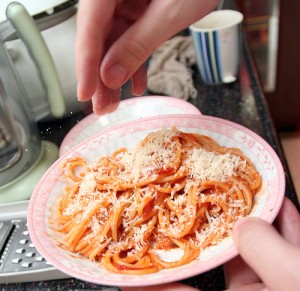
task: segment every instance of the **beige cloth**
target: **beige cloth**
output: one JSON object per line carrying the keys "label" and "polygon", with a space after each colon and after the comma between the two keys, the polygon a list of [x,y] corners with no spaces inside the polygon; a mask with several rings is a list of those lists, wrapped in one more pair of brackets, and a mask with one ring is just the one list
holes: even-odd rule
{"label": "beige cloth", "polygon": [[194,98],[197,96],[197,91],[195,88],[193,83],[191,66],[196,62],[192,39],[190,36],[175,36],[156,49],[152,56],[148,69],[148,89],[154,92],[171,96],[186,100],[191,97]]}

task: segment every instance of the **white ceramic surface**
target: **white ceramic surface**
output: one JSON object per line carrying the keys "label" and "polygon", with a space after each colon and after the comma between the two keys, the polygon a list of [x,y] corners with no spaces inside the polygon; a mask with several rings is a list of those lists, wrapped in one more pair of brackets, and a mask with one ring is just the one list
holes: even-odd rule
{"label": "white ceramic surface", "polygon": [[274,151],[267,142],[250,130],[237,124],[218,118],[201,115],[170,115],[146,118],[116,126],[112,129],[108,129],[78,145],[57,160],[41,179],[32,195],[28,209],[28,227],[31,239],[42,256],[60,270],[76,278],[94,283],[115,286],[141,286],[161,284],[180,280],[200,274],[218,266],[235,257],[237,253],[231,237],[226,238],[219,245],[207,248],[195,261],[178,268],[163,270],[153,274],[145,275],[123,275],[111,273],[93,262],[83,258],[76,257],[72,254],[59,248],[55,243],[55,238],[47,224],[50,213],[50,208],[55,201],[57,196],[64,185],[61,179],[60,164],[64,159],[80,155],[85,157],[91,162],[99,156],[110,154],[115,150],[121,147],[133,148],[148,133],[162,128],[175,126],[182,131],[204,134],[213,138],[221,145],[240,148],[250,159],[262,175],[262,187],[255,197],[253,210],[250,215],[260,217],[271,223],[275,218],[281,206],[285,191],[285,177],[281,162]]}
{"label": "white ceramic surface", "polygon": [[120,103],[118,108],[115,112],[103,116],[99,116],[93,113],[86,117],[84,119],[71,129],[64,139],[61,145],[59,154],[61,155],[65,153],[73,147],[88,138],[102,130],[115,125],[126,122],[140,119],[146,117],[170,114],[201,114],[199,110],[192,104],[180,99],[174,97],[154,96],[146,96],[144,97],[139,97],[123,100]]}
{"label": "white ceramic surface", "polygon": [[189,27],[192,38],[199,71],[203,81],[209,84],[229,83],[235,81],[238,76],[241,59],[242,32],[241,23],[243,20],[243,14],[234,10],[218,10],[212,12]]}

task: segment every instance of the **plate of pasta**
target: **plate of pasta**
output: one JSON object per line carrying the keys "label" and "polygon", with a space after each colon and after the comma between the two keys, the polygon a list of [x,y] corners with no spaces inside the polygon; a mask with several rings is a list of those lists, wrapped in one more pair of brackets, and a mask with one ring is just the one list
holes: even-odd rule
{"label": "plate of pasta", "polygon": [[100,131],[118,124],[141,119],[147,117],[160,115],[177,114],[201,114],[198,108],[186,101],[175,97],[165,96],[145,96],[141,97],[137,97],[124,100],[121,101],[117,110],[112,113],[101,116],[92,113],[75,125],[68,133],[63,140],[59,150],[59,155],[62,155],[76,145]]}
{"label": "plate of pasta", "polygon": [[44,175],[37,185],[29,202],[27,222],[31,239],[41,255],[58,269],[74,277],[93,283],[114,286],[148,286],[177,281],[203,273],[221,265],[237,255],[231,236],[232,227],[237,220],[247,215],[260,217],[271,223],[277,215],[283,201],[285,189],[285,176],[280,160],[269,144],[254,132],[238,124],[218,118],[209,116],[174,114],[147,118],[122,124],[103,131],[79,144],[58,159]]}

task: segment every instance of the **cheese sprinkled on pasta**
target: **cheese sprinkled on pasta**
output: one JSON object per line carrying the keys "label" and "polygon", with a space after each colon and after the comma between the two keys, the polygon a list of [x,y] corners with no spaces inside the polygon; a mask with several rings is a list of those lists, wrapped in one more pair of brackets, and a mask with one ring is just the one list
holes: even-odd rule
{"label": "cheese sprinkled on pasta", "polygon": [[[61,238],[58,244],[63,248],[100,263],[107,269],[113,272],[128,274],[144,274],[156,272],[164,268],[175,268],[198,258],[204,249],[217,244],[231,233],[234,222],[241,217],[249,214],[252,208],[253,198],[261,185],[261,177],[251,162],[239,149],[223,147],[210,137],[194,133],[181,132],[175,128],[169,129],[165,128],[149,134],[132,149],[120,148],[110,155],[100,157],[91,164],[82,157],[70,158],[62,163],[63,180],[66,184],[65,191],[59,196],[55,210],[50,220],[53,229]],[[173,260],[161,258],[162,250],[166,253],[176,249],[180,250],[181,255]]]}

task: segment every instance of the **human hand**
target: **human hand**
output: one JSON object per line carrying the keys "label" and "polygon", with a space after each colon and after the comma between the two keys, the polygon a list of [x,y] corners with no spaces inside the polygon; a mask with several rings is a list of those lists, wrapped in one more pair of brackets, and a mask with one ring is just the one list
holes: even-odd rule
{"label": "human hand", "polygon": [[281,209],[275,221],[275,225],[278,231],[266,222],[260,219],[252,217],[247,217],[239,221],[234,225],[233,234],[233,238],[236,246],[241,256],[236,258],[225,264],[224,269],[227,288],[232,291],[253,290],[300,290],[300,278],[299,274],[300,264],[300,216],[297,210],[290,200],[285,198]]}
{"label": "human hand", "polygon": [[[224,265],[224,269],[227,289],[231,291],[262,290],[300,290],[300,278],[299,274],[300,264],[300,216],[297,210],[290,200],[285,198],[281,209],[274,223],[278,231],[272,226],[266,222],[258,218],[250,217],[243,218],[234,225],[233,234],[233,238],[236,246],[241,256],[235,258]],[[197,290],[192,287],[178,283],[173,283],[159,286],[155,286],[136,288],[124,288],[123,291],[154,291],[158,290],[163,291],[190,291]]]}
{"label": "human hand", "polygon": [[77,93],[79,100],[84,101],[92,99],[94,113],[102,114],[114,111],[118,106],[120,95],[120,87],[130,79],[132,80],[132,91],[134,95],[141,95],[147,87],[147,77],[146,68],[143,64],[156,48],[172,36],[212,11],[217,5],[219,0],[134,0],[100,0],[94,1],[84,0],[79,3],[76,44],[76,59]]}

